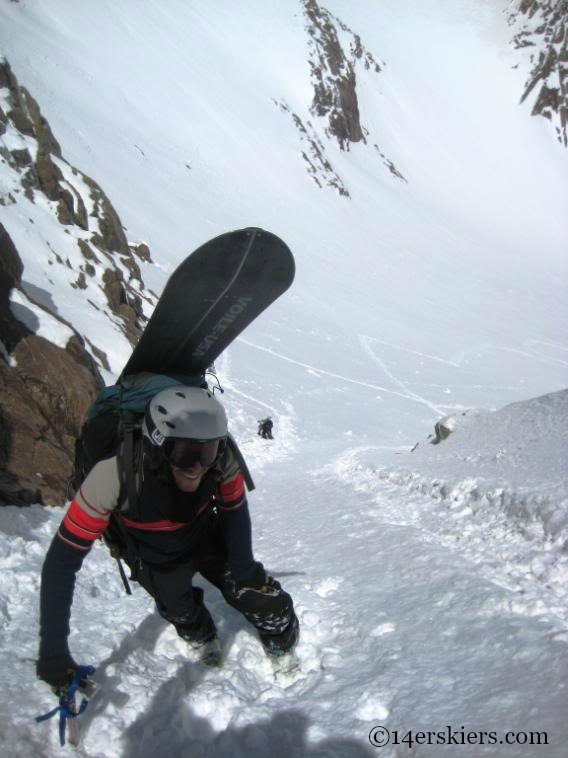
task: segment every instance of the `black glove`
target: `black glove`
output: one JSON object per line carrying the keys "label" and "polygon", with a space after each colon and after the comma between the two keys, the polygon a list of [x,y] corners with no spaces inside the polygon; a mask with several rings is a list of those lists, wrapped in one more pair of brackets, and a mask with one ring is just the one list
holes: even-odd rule
{"label": "black glove", "polygon": [[232,595],[236,595],[247,590],[252,590],[265,593],[278,591],[282,588],[279,583],[267,574],[262,563],[258,562],[254,562],[253,566],[243,575],[236,579],[228,568],[226,569],[224,578],[226,587]]}
{"label": "black glove", "polygon": [[62,694],[72,682],[78,667],[70,655],[60,655],[56,656],[42,657],[37,661],[36,667],[36,671],[38,678],[49,684],[56,694]]}
{"label": "black glove", "polygon": [[262,563],[258,562],[255,562],[251,567],[243,576],[239,577],[240,581],[237,581],[241,588],[261,589],[264,584],[266,584],[268,578],[266,572]]}

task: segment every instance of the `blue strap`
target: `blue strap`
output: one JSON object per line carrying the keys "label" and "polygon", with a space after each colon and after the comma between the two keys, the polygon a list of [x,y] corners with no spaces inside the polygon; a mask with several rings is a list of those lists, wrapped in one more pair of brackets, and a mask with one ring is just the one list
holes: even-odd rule
{"label": "blue strap", "polygon": [[35,717],[36,722],[39,723],[49,719],[59,713],[59,729],[60,745],[64,747],[65,741],[66,721],[77,717],[82,714],[86,710],[88,703],[87,699],[83,699],[78,709],[74,710],[74,698],[80,683],[85,677],[94,675],[96,669],[91,666],[78,666],[73,679],[66,691],[61,695],[58,706],[45,714]]}

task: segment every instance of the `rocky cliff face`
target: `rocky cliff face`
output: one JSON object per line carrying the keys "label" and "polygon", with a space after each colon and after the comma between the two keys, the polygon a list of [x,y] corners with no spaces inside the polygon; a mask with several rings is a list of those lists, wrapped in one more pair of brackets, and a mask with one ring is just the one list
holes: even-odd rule
{"label": "rocky cliff face", "polygon": [[313,122],[292,111],[288,103],[275,101],[282,111],[290,115],[297,130],[304,148],[302,154],[307,170],[317,185],[322,188],[331,187],[344,197],[350,197],[349,189],[334,166],[329,145],[336,142],[342,152],[349,151],[352,145],[359,143],[372,145],[373,153],[396,179],[407,181],[380,148],[362,121],[360,115],[357,82],[357,76],[368,75],[375,76],[380,74],[386,64],[378,61],[364,45],[360,36],[322,6],[315,0],[301,0],[305,19],[305,28],[308,40],[308,58],[313,96],[309,109],[311,116],[323,122],[324,140],[319,135],[322,131],[315,128]]}
{"label": "rocky cliff face", "polygon": [[[103,382],[80,337],[67,324],[59,323],[69,337],[63,348],[34,333],[15,315],[10,298],[13,292],[21,291],[21,278],[24,266],[6,229],[0,224],[0,333],[1,337],[0,376],[0,504],[24,504],[38,502],[57,504],[65,500],[65,487],[72,468],[75,439],[86,411]],[[46,311],[45,318],[56,318]]]}
{"label": "rocky cliff face", "polygon": [[[305,14],[309,22],[307,29],[310,36],[310,61],[312,82],[314,89],[314,96],[311,109],[313,114],[325,118],[328,123],[327,133],[337,139],[342,150],[348,150],[351,143],[366,141],[361,123],[356,85],[355,62],[363,57],[363,50],[360,39],[342,24],[336,23],[334,17],[314,0],[305,0],[304,4]],[[348,49],[344,50],[339,39],[340,28],[353,37]],[[371,60],[376,71],[381,72],[371,55]]]}
{"label": "rocky cliff face", "polygon": [[[2,172],[0,204],[5,210],[1,216],[16,245],[16,236],[37,245],[34,255],[45,260],[45,267],[53,267],[53,275],[44,279],[39,286],[46,289],[46,302],[58,289],[53,280],[62,278],[61,269],[65,269],[65,279],[87,310],[92,309],[104,314],[132,344],[137,340],[147,316],[156,302],[156,296],[146,291],[142,279],[139,262],[150,260],[149,249],[143,244],[130,246],[118,216],[111,203],[97,183],[63,159],[59,145],[33,97],[24,87],[20,87],[7,62],[0,60],[0,168]],[[38,223],[37,216],[40,210],[44,212],[41,220],[51,214],[50,227],[56,219],[59,225],[52,239],[34,238],[29,227]],[[101,369],[110,369],[103,345],[96,345],[95,334],[83,334]],[[37,294],[39,277],[34,281],[26,276],[32,251],[21,251],[25,267],[22,289],[28,294],[35,288]],[[68,238],[61,243],[61,232]]]}
{"label": "rocky cliff face", "polygon": [[517,48],[526,48],[532,64],[532,69],[520,102],[533,98],[532,114],[546,117],[554,127],[558,140],[568,148],[568,0],[514,0],[509,16],[509,21],[517,29],[513,42]]}
{"label": "rocky cliff face", "polygon": [[151,258],[145,245],[129,245],[117,214],[98,184],[64,160],[58,143],[32,95],[19,85],[7,62],[0,60],[0,503],[63,503],[74,454],[74,442],[87,409],[103,382],[100,371],[113,370],[107,352],[111,347],[128,357],[129,346],[136,341],[156,297],[144,289],[140,266]]}

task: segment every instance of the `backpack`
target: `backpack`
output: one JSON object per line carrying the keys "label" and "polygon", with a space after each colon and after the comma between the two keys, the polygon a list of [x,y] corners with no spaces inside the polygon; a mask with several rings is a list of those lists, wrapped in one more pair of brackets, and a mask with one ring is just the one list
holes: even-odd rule
{"label": "backpack", "polygon": [[[142,484],[143,437],[142,425],[147,404],[160,391],[176,385],[194,386],[208,388],[207,376],[212,380],[213,390],[224,391],[212,370],[206,374],[191,376],[153,374],[145,372],[127,377],[114,385],[103,388],[91,406],[75,444],[74,468],[67,485],[67,498],[71,499],[95,464],[102,460],[117,456],[120,484],[119,509],[134,518],[139,514],[138,501]],[[132,594],[120,559],[125,557],[125,538],[119,520],[111,517],[108,528],[103,537],[113,557],[117,560],[121,577],[127,593]],[[227,442],[241,470],[248,491],[252,491],[255,486],[243,456],[233,436],[228,433]]]}
{"label": "backpack", "polygon": [[70,499],[97,462],[117,455],[121,488],[121,504],[126,496],[129,510],[136,511],[136,500],[140,488],[139,463],[141,459],[142,423],[147,402],[161,390],[183,383],[192,386],[207,386],[204,376],[180,377],[142,373],[127,378],[117,384],[103,388],[90,407],[79,436],[76,440],[73,473],[68,482],[67,494]]}
{"label": "backpack", "polygon": [[[146,407],[152,397],[167,388],[178,385],[208,388],[207,376],[215,382],[213,390],[224,391],[213,371],[204,374],[189,376],[154,374],[145,372],[127,377],[118,383],[103,389],[91,405],[79,436],[76,440],[73,472],[68,482],[67,495],[70,500],[96,462],[117,456],[121,489],[120,494],[121,510],[137,515],[137,503],[142,481],[142,424]],[[231,434],[229,433],[227,441],[243,474],[248,491],[252,491],[255,486],[243,456]]]}

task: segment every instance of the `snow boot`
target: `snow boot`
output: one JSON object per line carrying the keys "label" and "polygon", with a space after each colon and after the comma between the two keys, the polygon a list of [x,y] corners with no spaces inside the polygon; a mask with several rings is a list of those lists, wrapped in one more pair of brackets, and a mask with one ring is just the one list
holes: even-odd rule
{"label": "snow boot", "polygon": [[292,617],[289,623],[282,633],[276,634],[260,633],[260,638],[265,651],[269,658],[276,659],[291,653],[299,640],[299,621],[294,611],[292,611]]}

